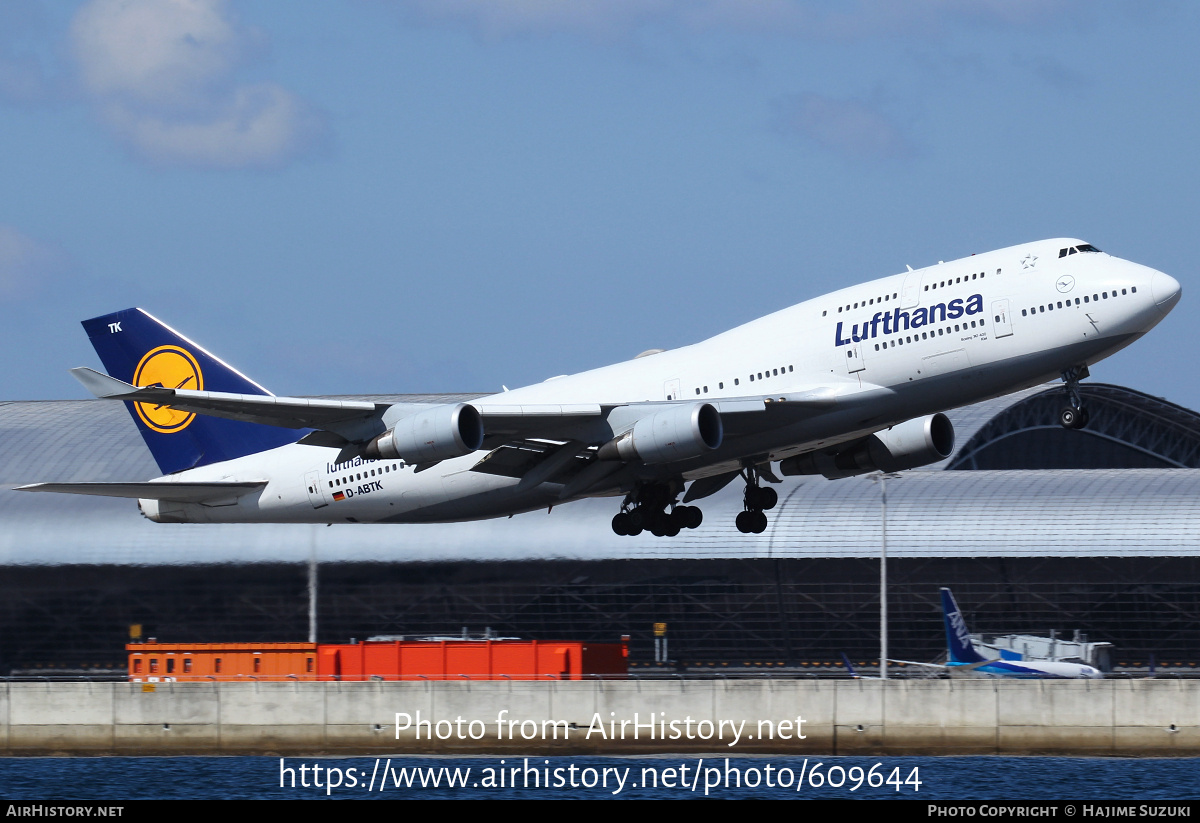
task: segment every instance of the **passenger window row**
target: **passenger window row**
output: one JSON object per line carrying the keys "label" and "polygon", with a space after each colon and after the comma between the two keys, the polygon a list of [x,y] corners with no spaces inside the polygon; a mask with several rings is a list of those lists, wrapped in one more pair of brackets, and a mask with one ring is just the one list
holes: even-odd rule
{"label": "passenger window row", "polygon": [[366,471],[351,474],[345,477],[341,477],[330,480],[328,484],[330,488],[348,484],[393,471],[398,471],[406,466],[405,461],[401,460],[393,462],[386,462],[376,468],[372,468]]}
{"label": "passenger window row", "polygon": [[[793,372],[795,366],[789,365],[781,368],[768,369],[763,372],[752,373],[748,376],[750,382],[760,381],[772,377]],[[695,394],[698,395],[709,393],[709,386],[705,385],[700,387],[695,387]],[[724,382],[718,382],[718,390],[724,390]],[[740,379],[736,377],[733,381],[734,386],[740,385]]]}
{"label": "passenger window row", "polygon": [[875,351],[888,348],[893,348],[899,345],[909,344],[971,329],[984,327],[984,320],[964,322],[964,323],[945,326],[932,331],[898,337],[893,340],[888,340],[875,344]]}
{"label": "passenger window row", "polygon": [[[959,277],[924,285],[924,292],[949,286],[982,279],[986,276],[985,271]],[[893,300],[898,298],[898,293],[894,292],[890,294],[838,307],[836,312],[841,313]],[[1000,275],[1003,270],[998,268],[994,274]],[[828,316],[828,310],[823,310],[822,316]]]}
{"label": "passenger window row", "polygon": [[[1119,293],[1114,289],[1089,296],[1085,294],[1082,298],[1074,297],[1074,302],[1069,298],[1065,301],[1051,302],[1047,304],[1022,310],[1022,316],[1027,316],[1057,309],[1063,309],[1072,305],[1077,306],[1108,299],[1111,295],[1114,299]],[[1127,288],[1122,288],[1120,292],[1121,296],[1136,292],[1136,286]]]}
{"label": "passenger window row", "polygon": [[[969,276],[965,276],[924,285],[924,291],[935,290],[949,286],[985,278],[985,272],[974,273]],[[1001,273],[1001,269],[996,269],[997,276]]]}
{"label": "passenger window row", "polygon": [[[889,295],[886,294],[881,297],[870,298],[866,300],[852,303],[837,308],[837,313],[848,312],[854,309],[862,308],[894,300],[898,298],[898,292],[894,292]],[[828,311],[823,309],[822,316],[827,316]]]}

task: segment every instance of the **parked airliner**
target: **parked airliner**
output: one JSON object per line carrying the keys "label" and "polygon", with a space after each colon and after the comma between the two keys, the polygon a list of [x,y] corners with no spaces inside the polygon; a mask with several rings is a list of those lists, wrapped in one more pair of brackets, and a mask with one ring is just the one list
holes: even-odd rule
{"label": "parked airliner", "polygon": [[1079,239],[1055,239],[1021,245],[877,279],[804,302],[684,348],[646,352],[632,360],[467,402],[428,404],[278,397],[139,308],[87,320],[82,323],[109,375],[79,367],[71,372],[98,397],[124,401],[164,475],[146,483],[38,483],[21,489],[136,498],[145,517],[164,523],[268,522],[369,523],[445,522],[507,516],[597,495],[622,499],[612,527],[619,534],[673,535],[702,523],[698,501],[741,478],[745,504],[735,523],[744,534],[765,531],[779,474],[840,478],[877,470],[899,471],[942,460],[953,450],[954,430],[942,411],[1060,378],[1066,383],[1060,424],[1080,428],[1088,422],[1077,388],[1090,366],[1132,343],[1162,320],[1180,298],[1180,284],[1167,274],[1104,253]]}
{"label": "parked airliner", "polygon": [[1039,661],[1019,659],[987,658],[980,654],[972,642],[964,618],[949,588],[942,587],[940,591],[942,601],[948,650],[948,661],[946,667],[953,673],[995,677],[1033,679],[1037,678],[1100,679],[1104,674],[1098,669],[1087,664],[1062,661]]}

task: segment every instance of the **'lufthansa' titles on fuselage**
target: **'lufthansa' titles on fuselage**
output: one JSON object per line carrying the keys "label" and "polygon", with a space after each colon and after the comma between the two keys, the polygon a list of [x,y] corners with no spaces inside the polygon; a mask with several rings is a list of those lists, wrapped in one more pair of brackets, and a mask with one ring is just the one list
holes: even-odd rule
{"label": "'lufthansa' titles on fuselage", "polygon": [[923,327],[929,324],[957,319],[966,315],[982,314],[983,310],[983,299],[981,294],[975,294],[965,299],[957,298],[946,303],[940,303],[907,311],[897,308],[889,312],[876,312],[871,320],[858,324],[854,324],[848,337],[843,337],[844,322],[838,321],[835,331],[835,345],[840,346]]}

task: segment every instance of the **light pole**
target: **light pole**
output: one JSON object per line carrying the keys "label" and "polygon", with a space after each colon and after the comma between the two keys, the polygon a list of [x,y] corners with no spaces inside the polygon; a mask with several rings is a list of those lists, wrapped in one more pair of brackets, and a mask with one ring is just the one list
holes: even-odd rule
{"label": "light pole", "polygon": [[872,481],[879,484],[881,495],[881,541],[880,564],[880,677],[883,681],[888,679],[888,612],[887,589],[887,498],[886,485],[888,479],[900,477],[897,473],[879,472],[868,475]]}
{"label": "light pole", "polygon": [[317,640],[318,575],[317,544],[318,526],[313,526],[310,537],[310,549],[308,567],[308,594],[309,630],[308,643],[316,644]]}

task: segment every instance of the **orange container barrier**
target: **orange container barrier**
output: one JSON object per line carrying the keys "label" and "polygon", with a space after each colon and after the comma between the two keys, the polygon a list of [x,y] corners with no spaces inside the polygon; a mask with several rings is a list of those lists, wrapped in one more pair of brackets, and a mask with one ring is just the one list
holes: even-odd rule
{"label": "orange container barrier", "polygon": [[231,644],[216,643],[174,644],[150,642],[126,645],[129,661],[129,679],[137,682],[259,679],[264,680],[317,680],[318,645],[309,643],[253,643]]}
{"label": "orange container barrier", "polygon": [[443,641],[383,641],[348,644],[271,643],[213,644],[168,644],[155,642],[127,645],[131,682],[230,680],[440,680],[453,679],[576,680],[591,676],[623,677],[627,674],[628,656],[627,637],[619,644],[601,644],[572,641],[463,640]]}

